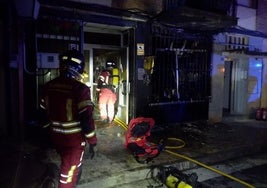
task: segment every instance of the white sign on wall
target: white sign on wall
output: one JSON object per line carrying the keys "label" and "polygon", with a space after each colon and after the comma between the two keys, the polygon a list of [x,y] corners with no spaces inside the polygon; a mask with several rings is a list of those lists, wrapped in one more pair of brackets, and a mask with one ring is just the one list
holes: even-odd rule
{"label": "white sign on wall", "polygon": [[140,55],[144,55],[144,43],[137,43],[137,55],[142,56]]}

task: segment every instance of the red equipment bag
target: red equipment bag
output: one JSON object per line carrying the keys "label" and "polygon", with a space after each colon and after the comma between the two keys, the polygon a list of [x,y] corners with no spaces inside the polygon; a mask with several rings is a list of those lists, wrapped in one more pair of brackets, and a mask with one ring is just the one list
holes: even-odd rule
{"label": "red equipment bag", "polygon": [[126,139],[125,146],[134,156],[137,162],[142,163],[147,163],[159,155],[160,151],[160,147],[158,145],[151,143],[147,141],[147,137],[149,137],[151,132],[151,130],[155,124],[155,123],[154,119],[150,118],[140,117],[138,117],[133,119],[129,122],[128,129],[126,135]]}

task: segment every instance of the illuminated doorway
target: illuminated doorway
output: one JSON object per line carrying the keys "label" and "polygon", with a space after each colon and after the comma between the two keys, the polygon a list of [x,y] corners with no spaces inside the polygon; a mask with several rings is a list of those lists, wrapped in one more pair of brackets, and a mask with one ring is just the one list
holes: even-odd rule
{"label": "illuminated doorway", "polygon": [[95,110],[96,112],[95,118],[96,122],[101,120],[99,118],[98,93],[96,90],[98,77],[102,69],[106,69],[106,62],[110,60],[114,62],[114,65],[111,77],[117,98],[114,109],[115,113],[114,121],[124,126],[128,124],[129,104],[129,77],[128,72],[129,68],[128,57],[128,48],[113,47],[109,46],[101,45],[85,45],[83,50],[87,51],[89,62],[88,71],[89,75],[88,80],[88,84],[91,88],[91,97],[96,106]]}

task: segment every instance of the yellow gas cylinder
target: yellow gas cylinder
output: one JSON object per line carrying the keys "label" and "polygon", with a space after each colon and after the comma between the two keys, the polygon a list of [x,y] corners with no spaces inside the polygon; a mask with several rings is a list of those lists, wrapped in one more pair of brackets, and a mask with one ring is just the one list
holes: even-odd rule
{"label": "yellow gas cylinder", "polygon": [[170,188],[192,188],[192,186],[188,184],[187,185],[184,181],[180,181],[179,183],[179,179],[174,176],[170,175],[169,175],[166,180],[166,185]]}
{"label": "yellow gas cylinder", "polygon": [[119,69],[117,68],[113,68],[112,71],[112,83],[114,86],[118,86],[119,82]]}

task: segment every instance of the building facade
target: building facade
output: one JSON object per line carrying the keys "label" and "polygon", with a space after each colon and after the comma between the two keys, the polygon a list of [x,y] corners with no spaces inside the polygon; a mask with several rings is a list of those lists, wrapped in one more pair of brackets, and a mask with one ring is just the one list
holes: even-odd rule
{"label": "building facade", "polygon": [[[257,2],[251,1],[247,4],[239,4],[234,1],[205,1],[200,3],[194,0],[180,1],[171,0],[161,1],[136,1],[132,0],[122,1],[62,1],[28,0],[22,5],[21,1],[15,0],[11,2],[2,0],[1,23],[1,40],[3,40],[1,59],[3,59],[1,67],[1,90],[5,91],[1,97],[1,112],[5,115],[1,117],[3,134],[9,134],[20,135],[25,125],[34,122],[38,108],[39,86],[58,76],[58,55],[66,49],[75,48],[84,53],[86,62],[86,70],[83,81],[91,87],[93,100],[97,104],[96,83],[96,78],[100,70],[105,66],[108,61],[114,62],[113,81],[118,98],[116,106],[116,116],[115,121],[119,124],[126,125],[130,119],[139,116],[149,116],[155,118],[158,123],[172,123],[202,120],[221,121],[225,113],[249,116],[254,113],[256,108],[265,107],[266,95],[263,91],[266,84],[266,76],[264,52],[266,47],[264,27],[260,28],[261,33],[252,30],[256,30],[262,21],[257,18],[264,14]],[[248,10],[252,15],[246,23],[242,9]],[[252,28],[242,29],[247,22]]]}

